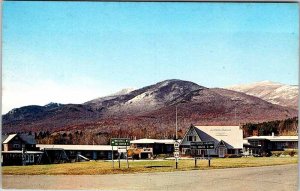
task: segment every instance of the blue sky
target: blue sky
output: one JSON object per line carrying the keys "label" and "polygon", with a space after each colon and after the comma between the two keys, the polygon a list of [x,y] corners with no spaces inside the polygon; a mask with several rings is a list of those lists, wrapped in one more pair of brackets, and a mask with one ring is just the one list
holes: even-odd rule
{"label": "blue sky", "polygon": [[230,85],[268,80],[289,84],[298,84],[298,65],[299,27],[298,4],[276,3],[150,3],[48,2],[3,2],[3,109],[4,113],[15,107],[33,104],[44,105],[51,101],[63,103],[80,103],[115,92],[123,88],[132,87],[138,88],[167,79],[179,79],[192,81],[207,87],[225,87]]}

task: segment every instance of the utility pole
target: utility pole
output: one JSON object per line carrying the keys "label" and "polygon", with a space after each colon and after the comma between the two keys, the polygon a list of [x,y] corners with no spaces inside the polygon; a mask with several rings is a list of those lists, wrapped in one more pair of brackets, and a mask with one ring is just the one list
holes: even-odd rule
{"label": "utility pole", "polygon": [[[178,138],[178,134],[177,133],[178,129],[177,118],[177,105],[175,106],[176,112],[176,127],[175,138],[175,142],[177,142]],[[178,169],[178,158],[176,155],[175,158],[176,169]],[[175,149],[175,146],[174,147]]]}
{"label": "utility pole", "polygon": [[25,166],[26,164],[26,156],[25,145],[22,144],[22,165]]}
{"label": "utility pole", "polygon": [[178,114],[177,110],[178,104],[183,103],[187,103],[187,101],[183,100],[181,101],[176,103],[175,107],[176,113],[176,132],[175,137],[177,141],[178,138]]}
{"label": "utility pole", "polygon": [[176,107],[176,129],[175,140],[179,139],[178,138],[177,132],[178,130],[177,117],[177,104]]}
{"label": "utility pole", "polygon": [[[177,117],[178,119],[177,110],[178,105],[177,104],[181,103],[185,103],[185,101],[180,101],[182,102],[179,102],[175,104],[176,116],[176,125],[175,140],[175,144],[178,145],[178,146],[176,146],[178,150],[177,149],[175,153],[174,151],[175,162],[176,164],[176,169],[178,169],[178,164],[179,152],[179,143],[177,142],[178,138],[178,121]],[[174,146],[174,150],[175,152],[175,145]]]}
{"label": "utility pole", "polygon": [[236,116],[236,107],[235,110],[235,123],[237,123]]}

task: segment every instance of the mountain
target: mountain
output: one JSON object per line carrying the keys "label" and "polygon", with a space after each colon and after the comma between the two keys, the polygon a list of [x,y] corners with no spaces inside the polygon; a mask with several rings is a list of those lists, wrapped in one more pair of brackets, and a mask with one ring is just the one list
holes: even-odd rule
{"label": "mountain", "polygon": [[117,96],[127,94],[135,90],[135,88],[125,88],[121,90],[110,95],[111,96]]}
{"label": "mountain", "polygon": [[[184,119],[188,119],[189,123],[204,125],[228,125],[246,123],[251,121],[255,122],[269,121],[275,119],[283,119],[298,115],[297,111],[289,108],[275,105],[265,101],[259,98],[242,93],[219,88],[213,88],[209,89],[204,89],[191,92],[173,101],[179,103],[178,105],[179,115]],[[174,105],[169,105],[155,112],[156,115],[165,115],[169,112],[171,119],[174,115]]]}
{"label": "mountain", "polygon": [[299,87],[296,85],[287,85],[279,83],[277,83],[269,81],[261,81],[263,82],[259,82],[248,84],[236,85],[229,87],[225,88],[232,90],[241,92],[258,97],[262,99],[271,103],[283,106],[286,106],[294,109],[298,109],[298,95]]}
{"label": "mountain", "polygon": [[93,100],[83,104],[89,106],[96,110],[105,110],[105,116],[113,116],[128,115],[141,114],[158,109],[164,106],[169,102],[174,99],[183,95],[188,92],[201,89],[205,89],[205,87],[196,84],[192,82],[177,80],[173,79],[164,81],[132,91],[127,94],[121,95],[104,97],[99,99]]}
{"label": "mountain", "polygon": [[112,137],[127,137],[127,136],[160,138],[168,136],[174,133],[175,119],[175,107],[178,107],[178,120],[179,130],[188,127],[191,123],[199,125],[228,125],[252,122],[259,122],[289,118],[297,116],[297,110],[273,104],[256,97],[243,93],[225,89],[215,88],[207,88],[192,82],[173,79],[174,80],[167,80],[122,94],[113,95],[100,98],[89,101],[82,104],[49,104],[45,106],[27,106],[12,110],[3,116],[3,124],[2,133],[26,131],[31,131],[35,132],[46,131],[54,132],[63,131],[72,132],[80,130],[95,135],[105,138]]}

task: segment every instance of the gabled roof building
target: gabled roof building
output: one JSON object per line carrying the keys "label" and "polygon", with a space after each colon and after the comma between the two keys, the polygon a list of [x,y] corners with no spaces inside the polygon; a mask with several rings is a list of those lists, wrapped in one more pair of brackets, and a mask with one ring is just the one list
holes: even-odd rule
{"label": "gabled roof building", "polygon": [[1,164],[4,165],[12,165],[31,164],[35,164],[38,158],[42,153],[36,146],[36,141],[34,135],[24,134],[12,134],[8,135],[2,135],[2,141]]}
{"label": "gabled roof building", "polygon": [[2,151],[21,150],[24,148],[27,150],[37,150],[36,147],[36,141],[34,135],[24,134],[11,134],[9,135],[2,135]]}
{"label": "gabled roof building", "polygon": [[[184,155],[191,155],[193,154],[205,156],[210,155],[212,156],[225,157],[226,154],[240,154],[243,148],[243,134],[242,129],[238,126],[195,126],[191,125],[185,134],[181,142],[180,146],[181,154]],[[197,149],[195,152],[197,153],[192,153],[192,150],[190,148],[191,142],[207,142],[211,140],[214,144],[214,149],[208,149],[210,150],[202,149]]]}

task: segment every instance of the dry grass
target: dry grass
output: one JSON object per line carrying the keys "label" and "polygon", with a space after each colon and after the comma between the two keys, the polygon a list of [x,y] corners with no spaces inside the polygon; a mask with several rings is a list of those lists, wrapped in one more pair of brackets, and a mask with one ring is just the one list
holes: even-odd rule
{"label": "dry grass", "polygon": [[197,160],[197,167],[194,167],[194,160],[180,160],[179,162],[178,169],[175,169],[175,164],[174,160],[157,161],[153,160],[145,161],[129,161],[130,167],[131,168],[127,168],[126,160],[121,162],[121,169],[118,168],[118,164],[119,163],[115,162],[115,169],[112,168],[112,162],[102,161],[96,161],[73,163],[43,165],[21,166],[8,166],[2,167],[2,173],[6,175],[80,175],[113,174],[138,173],[145,172],[143,173],[154,172],[167,172],[179,170],[213,169],[222,168],[238,168],[247,167],[268,166],[273,165],[292,164],[298,162],[298,157],[263,157],[259,158],[226,158],[224,159],[218,158],[211,160],[211,167],[208,167],[208,160]]}

